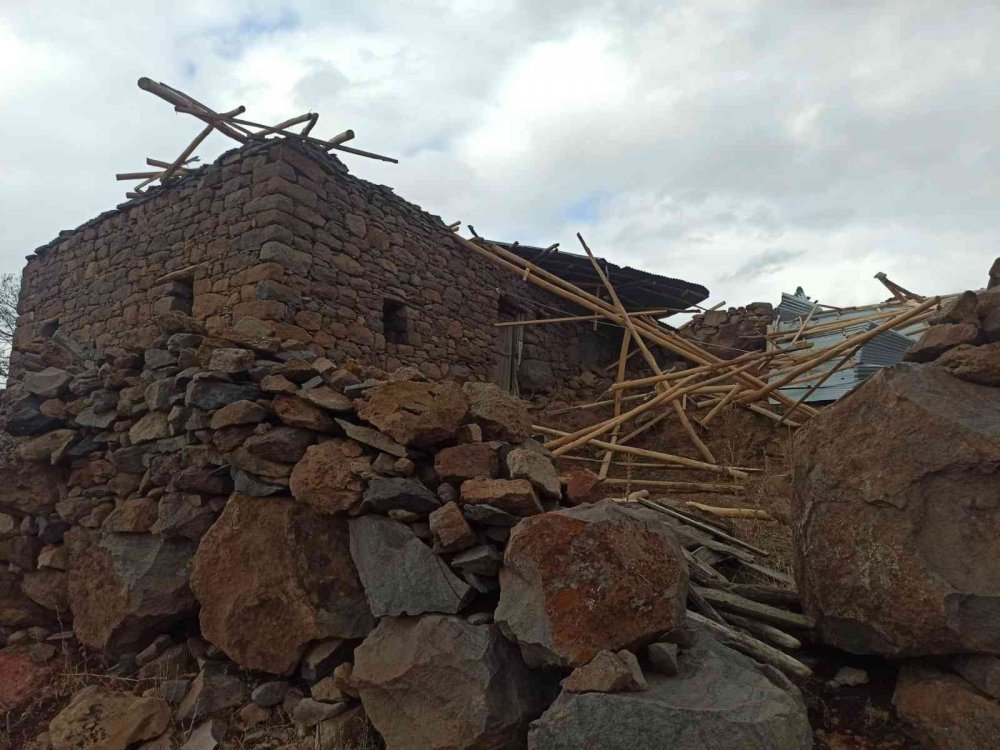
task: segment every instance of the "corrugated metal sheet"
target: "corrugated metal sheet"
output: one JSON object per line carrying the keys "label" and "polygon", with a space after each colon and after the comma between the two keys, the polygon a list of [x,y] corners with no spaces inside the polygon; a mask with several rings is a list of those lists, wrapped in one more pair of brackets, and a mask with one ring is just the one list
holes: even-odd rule
{"label": "corrugated metal sheet", "polygon": [[[896,331],[883,332],[865,344],[848,362],[829,378],[807,398],[807,402],[828,402],[840,399],[881,368],[902,361],[903,353],[911,347],[927,327],[925,323],[918,323]],[[791,294],[783,293],[781,302],[776,311],[776,321],[772,330],[783,332],[796,332],[816,304],[802,293]],[[895,313],[904,311],[904,306],[896,301],[881,304],[842,310],[818,308],[809,320],[809,327],[856,318],[862,318],[883,312]],[[871,330],[881,323],[883,319],[874,322],[866,321],[824,334],[804,336],[799,339],[812,343],[812,353],[834,346],[859,333]],[[823,373],[835,367],[840,358],[835,358],[808,372],[808,380],[778,389],[783,395],[795,400],[801,398]],[[778,348],[787,348],[791,339],[775,342]]]}

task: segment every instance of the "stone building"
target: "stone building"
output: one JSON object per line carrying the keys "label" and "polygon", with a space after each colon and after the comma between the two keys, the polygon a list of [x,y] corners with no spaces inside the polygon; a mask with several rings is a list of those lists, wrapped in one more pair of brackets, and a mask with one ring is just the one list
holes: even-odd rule
{"label": "stone building", "polygon": [[[353,177],[336,157],[295,141],[276,139],[247,145],[143,198],[129,201],[58,237],[29,256],[24,272],[12,363],[15,374],[29,353],[28,342],[59,333],[92,350],[145,345],[155,337],[154,315],[173,310],[188,312],[211,329],[228,325],[293,342],[338,361],[349,358],[388,369],[413,364],[428,376],[487,379],[531,390],[545,389],[573,376],[617,359],[621,329],[592,323],[497,327],[499,321],[586,313],[498,268],[456,243],[443,222],[381,186]],[[703,286],[606,264],[629,309],[685,308],[708,296]],[[597,281],[585,257],[521,247],[518,252],[557,272]]]}

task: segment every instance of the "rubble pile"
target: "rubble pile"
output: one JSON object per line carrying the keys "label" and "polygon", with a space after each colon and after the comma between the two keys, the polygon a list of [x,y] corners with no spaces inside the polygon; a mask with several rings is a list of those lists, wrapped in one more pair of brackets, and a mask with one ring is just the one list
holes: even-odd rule
{"label": "rubble pile", "polygon": [[1000,715],[1000,576],[998,483],[1000,452],[1000,288],[963,293],[936,314],[921,339],[905,356],[910,362],[880,371],[854,392],[824,411],[797,435],[792,492],[792,526],[796,576],[806,614],[814,618],[825,641],[850,652],[913,658],[901,674],[894,701],[901,717],[911,723],[929,747],[991,747]]}
{"label": "rubble pile", "polygon": [[[46,739],[55,750],[101,741],[108,749],[187,738],[185,747],[213,747],[231,730],[249,731],[281,715],[329,748],[370,721],[389,748],[578,748],[581,736],[609,730],[609,710],[629,728],[603,740],[602,748],[632,747],[637,734],[657,725],[688,747],[809,748],[811,733],[799,691],[783,675],[732,650],[685,611],[691,595],[725,609],[748,602],[734,593],[714,597],[688,584],[693,553],[722,532],[651,503],[621,503],[595,495],[574,506],[545,447],[534,441],[526,404],[488,383],[429,382],[413,367],[388,373],[349,362],[343,366],[273,337],[250,319],[208,334],[198,322],[177,311],[156,317],[160,335],[143,351],[114,350],[92,363],[51,342],[32,347],[22,378],[5,392],[6,430],[19,438],[19,461],[4,468],[0,498],[0,626],[7,645],[0,655],[45,669],[47,638],[72,638],[112,659],[118,673],[139,681],[133,693],[94,686],[80,693],[51,721]],[[698,580],[709,587],[713,563],[732,554],[753,563],[753,554],[718,543],[714,559],[698,563]]]}
{"label": "rubble pile", "polygon": [[767,330],[773,319],[774,309],[772,304],[764,302],[755,302],[743,307],[732,307],[727,310],[710,310],[694,315],[689,323],[682,328],[686,337],[700,343],[706,350],[723,359],[733,359],[748,352],[763,351],[765,347]]}

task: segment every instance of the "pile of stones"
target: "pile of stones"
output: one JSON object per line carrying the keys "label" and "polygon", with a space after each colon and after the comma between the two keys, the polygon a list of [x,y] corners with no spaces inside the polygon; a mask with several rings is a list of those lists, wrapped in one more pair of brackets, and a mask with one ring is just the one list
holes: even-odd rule
{"label": "pile of stones", "polygon": [[546,449],[533,440],[526,404],[488,383],[429,382],[413,368],[389,373],[331,361],[261,334],[249,319],[211,334],[181,312],[158,317],[160,336],[144,351],[112,351],[98,362],[82,362],[60,347],[39,344],[24,375],[4,395],[7,432],[19,437],[19,459],[0,470],[0,623],[8,647],[0,651],[0,664],[44,667],[46,637],[69,638],[112,659],[116,672],[138,681],[133,692],[88,687],[55,717],[41,742],[55,749],[99,747],[214,748],[235,730],[244,738],[281,716],[331,749],[370,723],[388,748],[633,748],[671,746],[689,748],[809,748],[812,737],[799,691],[784,676],[717,642],[686,616],[688,569],[680,544],[660,513],[566,490]]}

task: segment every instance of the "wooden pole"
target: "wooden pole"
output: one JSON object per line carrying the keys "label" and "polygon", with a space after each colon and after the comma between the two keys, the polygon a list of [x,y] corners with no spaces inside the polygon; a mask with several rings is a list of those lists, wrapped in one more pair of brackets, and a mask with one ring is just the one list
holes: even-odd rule
{"label": "wooden pole", "polygon": [[713,506],[691,501],[684,503],[689,506],[718,517],[747,519],[772,521],[776,520],[771,514],[764,510],[745,508],[736,508]]}
{"label": "wooden pole", "polygon": [[352,129],[348,129],[326,141],[326,146],[329,148],[333,148],[342,144],[350,140],[354,140],[355,133]]}
{"label": "wooden pole", "polygon": [[[626,329],[623,334],[620,350],[617,377],[618,383],[624,379],[627,361],[627,355],[631,339],[631,331]],[[600,479],[604,479],[608,473],[614,453],[608,449],[605,453],[598,475]],[[614,402],[613,417],[620,416],[622,408],[622,392],[616,392]],[[616,444],[621,425],[617,424],[614,429],[611,438],[611,443]]]}
{"label": "wooden pole", "polygon": [[[621,445],[613,445],[607,442],[598,440],[591,440],[590,443],[596,447],[609,449],[617,453],[627,454],[678,465],[727,475],[737,479],[746,479],[749,475],[744,471],[730,467],[725,467],[671,454]],[[533,425],[532,429],[539,433],[547,435],[564,436],[568,433],[538,425]]]}
{"label": "wooden pole", "polygon": [[[494,327],[504,327],[571,322],[599,320],[606,319],[605,315],[587,315],[585,316],[571,316],[515,321],[506,321],[494,323]],[[687,310],[680,310],[668,308],[628,313],[629,317],[634,317],[642,315],[662,315],[667,313],[690,312]],[[617,366],[617,362],[615,362],[607,369],[611,369]],[[615,322],[611,325],[617,325]]]}

